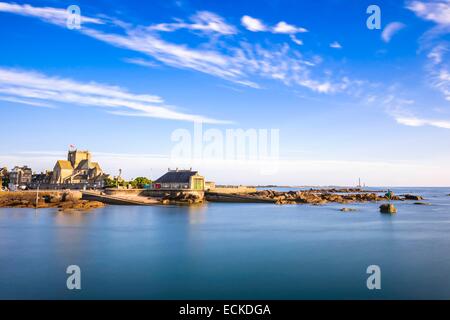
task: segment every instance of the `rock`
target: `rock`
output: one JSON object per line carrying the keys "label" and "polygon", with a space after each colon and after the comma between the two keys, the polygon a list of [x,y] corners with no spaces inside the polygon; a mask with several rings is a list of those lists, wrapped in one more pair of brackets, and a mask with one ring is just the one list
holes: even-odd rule
{"label": "rock", "polygon": [[414,200],[418,201],[423,200],[423,197],[409,194],[406,194],[402,196],[405,198],[403,199],[408,200]]}
{"label": "rock", "polygon": [[59,207],[59,211],[75,211],[73,210],[82,211],[87,211],[92,209],[104,207],[105,205],[104,203],[97,201],[80,200],[78,201],[67,201],[60,203]]}
{"label": "rock", "polygon": [[345,212],[352,212],[357,211],[357,209],[344,207],[345,208],[341,208],[340,211]]}
{"label": "rock", "polygon": [[397,210],[393,204],[382,204],[380,207],[380,212],[382,213],[386,213],[390,214],[397,213]]}
{"label": "rock", "polygon": [[420,202],[416,202],[413,204],[418,205],[431,205],[431,203]]}

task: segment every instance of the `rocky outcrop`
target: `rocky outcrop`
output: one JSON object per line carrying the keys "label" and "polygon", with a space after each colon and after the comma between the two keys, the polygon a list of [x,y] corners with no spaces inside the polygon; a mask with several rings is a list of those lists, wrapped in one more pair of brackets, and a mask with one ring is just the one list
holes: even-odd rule
{"label": "rocky outcrop", "polygon": [[346,208],[341,208],[340,211],[345,212],[353,212],[357,211],[357,209],[351,208],[344,207]]}
{"label": "rocky outcrop", "polygon": [[346,204],[347,203],[358,202],[381,201],[387,199],[383,196],[380,196],[375,193],[353,193],[345,194],[332,193],[328,191],[322,193],[314,191],[295,191],[281,192],[270,190],[257,191],[259,192],[249,194],[249,195],[262,198],[274,199],[277,204],[315,204],[317,205],[329,203],[329,202]]}
{"label": "rocky outcrop", "polygon": [[0,207],[27,208],[57,208],[61,211],[75,210],[82,211],[91,210],[91,209],[103,207],[103,203],[96,201],[81,200],[81,192],[63,191],[42,191],[38,193],[38,198],[36,202],[36,192],[22,191],[24,192],[17,191],[19,192],[5,192],[0,194]]}
{"label": "rocky outcrop", "polygon": [[415,195],[407,194],[401,196],[406,200],[413,200],[418,201],[423,200],[423,197]]}
{"label": "rocky outcrop", "polygon": [[203,201],[202,197],[198,196],[199,195],[189,193],[181,192],[178,192],[174,193],[166,193],[162,199],[161,197],[161,204],[173,204],[177,205],[190,204],[195,204],[202,203]]}
{"label": "rocky outcrop", "polygon": [[379,190],[374,191],[372,190],[365,190],[361,188],[324,188],[316,189],[312,188],[308,190],[306,190],[307,192],[324,193],[380,193],[384,193],[387,191]]}
{"label": "rocky outcrop", "polygon": [[397,213],[397,210],[393,204],[382,204],[380,207],[380,212],[383,213],[389,214],[393,214]]}
{"label": "rocky outcrop", "polygon": [[[341,203],[343,204],[359,202],[371,202],[388,200],[386,196],[383,194],[372,192],[364,192],[352,193],[340,192],[342,189],[337,189],[339,192],[330,192],[335,189],[324,189],[326,192],[318,192],[318,190],[296,191],[281,192],[272,190],[265,190],[247,194],[260,199],[273,199],[278,204],[295,204],[302,203],[319,205],[329,203]],[[408,195],[400,196],[392,195],[390,200],[396,201],[413,200],[417,199],[419,200],[424,199],[420,196]],[[353,189],[344,189],[345,191],[351,190]]]}

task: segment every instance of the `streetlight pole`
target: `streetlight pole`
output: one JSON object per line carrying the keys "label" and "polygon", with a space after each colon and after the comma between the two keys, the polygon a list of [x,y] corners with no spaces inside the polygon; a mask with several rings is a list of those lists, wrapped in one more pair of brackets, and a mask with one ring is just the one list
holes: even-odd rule
{"label": "streetlight pole", "polygon": [[36,202],[35,206],[37,210],[38,207],[39,193],[40,183],[38,183],[36,195]]}

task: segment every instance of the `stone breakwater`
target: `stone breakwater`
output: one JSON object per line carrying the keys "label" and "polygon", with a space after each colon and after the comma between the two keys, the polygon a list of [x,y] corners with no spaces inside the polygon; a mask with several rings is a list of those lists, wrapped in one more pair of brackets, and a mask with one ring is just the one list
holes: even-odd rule
{"label": "stone breakwater", "polygon": [[[281,191],[265,190],[248,194],[249,198],[253,197],[260,200],[266,199],[271,200],[277,204],[314,204],[319,205],[329,203],[340,203],[344,204],[348,203],[363,202],[385,201],[389,200],[385,195],[374,193],[376,192],[369,192],[347,193],[349,189],[338,189],[341,191],[336,191],[336,189],[324,189],[322,190],[294,191],[280,192]],[[406,194],[405,195],[393,196],[389,199],[395,201],[416,200],[424,200],[421,196]]]}
{"label": "stone breakwater", "polygon": [[85,200],[81,199],[81,193],[74,191],[40,191],[38,194],[38,198],[36,202],[36,191],[19,191],[15,192],[0,192],[0,207],[19,208],[57,208],[61,211],[71,211],[69,210],[85,211],[98,208],[105,206],[102,202]]}

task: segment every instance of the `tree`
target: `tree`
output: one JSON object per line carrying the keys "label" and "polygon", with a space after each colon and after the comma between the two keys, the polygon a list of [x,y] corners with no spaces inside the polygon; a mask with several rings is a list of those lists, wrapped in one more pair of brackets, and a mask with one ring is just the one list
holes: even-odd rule
{"label": "tree", "polygon": [[130,182],[130,183],[134,189],[135,188],[141,189],[146,187],[152,183],[153,182],[149,179],[145,177],[138,177],[136,178]]}
{"label": "tree", "polygon": [[117,180],[109,178],[107,178],[104,180],[104,184],[106,188],[112,188],[117,187]]}
{"label": "tree", "polygon": [[122,187],[127,185],[127,182],[122,179],[120,179],[120,180],[115,177],[114,179],[108,178],[107,177],[104,181],[106,189],[107,188],[116,188],[120,186],[122,186]]}

